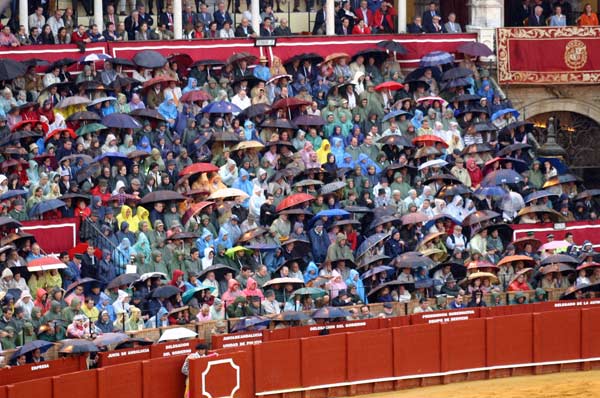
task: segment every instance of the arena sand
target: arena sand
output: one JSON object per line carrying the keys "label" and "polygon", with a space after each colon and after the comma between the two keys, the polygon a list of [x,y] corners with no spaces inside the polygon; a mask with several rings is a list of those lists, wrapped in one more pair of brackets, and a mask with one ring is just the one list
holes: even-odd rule
{"label": "arena sand", "polygon": [[471,398],[573,398],[600,398],[600,371],[589,371],[587,372],[566,372],[535,376],[514,377],[480,381],[455,383],[386,393],[373,394],[360,396],[360,398],[446,398],[450,397]]}

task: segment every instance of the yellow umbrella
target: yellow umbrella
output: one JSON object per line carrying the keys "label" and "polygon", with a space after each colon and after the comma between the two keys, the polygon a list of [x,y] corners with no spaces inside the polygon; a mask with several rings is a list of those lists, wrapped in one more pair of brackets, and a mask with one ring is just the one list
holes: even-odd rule
{"label": "yellow umbrella", "polygon": [[228,198],[243,197],[244,199],[249,197],[250,196],[243,191],[239,189],[233,188],[225,188],[214,192],[208,197],[209,201],[211,199],[223,199]]}
{"label": "yellow umbrella", "polygon": [[257,141],[252,140],[250,141],[246,141],[240,142],[231,149],[236,150],[243,150],[255,148],[260,149],[264,148],[263,144]]}
{"label": "yellow umbrella", "polygon": [[468,276],[468,280],[473,280],[479,278],[489,278],[491,283],[498,283],[498,278],[494,274],[486,272],[477,272],[473,273]]}

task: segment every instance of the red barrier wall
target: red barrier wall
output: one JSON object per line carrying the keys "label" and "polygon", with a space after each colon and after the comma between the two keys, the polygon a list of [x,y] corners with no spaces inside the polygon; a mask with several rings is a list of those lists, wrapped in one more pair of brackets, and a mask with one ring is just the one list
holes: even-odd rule
{"label": "red barrier wall", "polygon": [[581,310],[581,356],[584,358],[600,357],[600,344],[596,343],[600,341],[600,308],[591,308]]}
{"label": "red barrier wall", "polygon": [[398,376],[431,373],[435,373],[440,371],[440,351],[441,347],[440,336],[440,324],[435,324],[431,325],[425,324],[394,328],[392,331],[393,336],[394,358],[394,375]]}
{"label": "red barrier wall", "polygon": [[40,397],[51,397],[53,392],[52,389],[52,378],[47,377],[45,378],[36,379],[7,386],[8,398]]}
{"label": "red barrier wall", "polygon": [[347,367],[346,334],[333,335],[301,339],[302,361],[301,365],[302,383],[303,386],[308,386],[337,383],[346,381],[347,375]]}
{"label": "red barrier wall", "polygon": [[292,340],[274,341],[258,345],[254,347],[254,362],[255,380],[256,390],[261,391],[276,390],[286,388],[293,388],[302,386],[302,381],[300,369],[300,364],[302,359],[301,348],[301,344],[299,339]]}
{"label": "red barrier wall", "polygon": [[98,381],[97,372],[94,370],[89,370],[57,376],[53,378],[53,391],[54,397],[67,397],[75,395],[78,397],[95,398],[98,396]]}
{"label": "red barrier wall", "polygon": [[392,377],[394,372],[394,367],[392,329],[382,329],[358,333],[347,333],[347,356],[348,368],[347,373],[349,381],[372,379],[386,377]]}
{"label": "red barrier wall", "polygon": [[486,346],[485,319],[475,319],[464,322],[449,323],[441,325],[441,340],[440,349],[441,357],[440,362],[442,371],[478,368],[486,366]]}
{"label": "red barrier wall", "polygon": [[447,310],[428,312],[410,315],[410,324],[419,324],[426,323],[424,324],[444,323],[460,321],[479,318],[480,307],[476,307],[474,308],[466,308],[454,310]]}
{"label": "red barrier wall", "polygon": [[254,354],[252,348],[254,347],[247,347],[245,351],[240,351],[229,354],[226,356],[217,356],[201,358],[190,361],[190,397],[204,397],[208,396],[217,397],[233,396],[237,398],[244,398],[254,396],[255,389],[254,384],[253,363],[252,359]]}
{"label": "red barrier wall", "polygon": [[116,365],[136,361],[147,360],[151,358],[151,346],[142,346],[139,347],[116,350],[98,353],[98,363],[99,367],[103,367]]}
{"label": "red barrier wall", "polygon": [[508,365],[533,362],[533,314],[519,314],[495,318],[490,318],[486,319],[486,333],[487,365],[489,366]]}
{"label": "red barrier wall", "polygon": [[536,313],[533,316],[533,324],[534,328],[533,333],[535,337],[533,341],[534,353],[534,361],[539,362],[556,361],[580,358],[581,352],[581,310],[565,310],[552,312]]}
{"label": "red barrier wall", "polygon": [[16,366],[9,369],[2,369],[0,372],[0,385],[3,385],[11,383],[17,383],[30,380],[33,378],[39,379],[78,371],[82,369],[79,357],[69,357],[67,358],[62,358],[52,361],[43,362],[42,364],[29,364],[22,366]]}
{"label": "red barrier wall", "polygon": [[263,342],[289,339],[290,337],[290,332],[291,328],[281,328],[283,329],[264,330],[263,333]]}
{"label": "red barrier wall", "polygon": [[[142,387],[142,362],[136,362],[106,367],[106,368],[97,369],[98,375],[98,398],[118,398],[122,397],[133,398],[143,398]],[[127,392],[126,396],[123,392]]]}
{"label": "red barrier wall", "polygon": [[185,377],[180,371],[186,357],[184,356],[174,356],[170,357],[160,358],[149,361],[143,361],[142,366],[143,377],[142,381],[143,397],[148,398],[183,397],[184,393]]}

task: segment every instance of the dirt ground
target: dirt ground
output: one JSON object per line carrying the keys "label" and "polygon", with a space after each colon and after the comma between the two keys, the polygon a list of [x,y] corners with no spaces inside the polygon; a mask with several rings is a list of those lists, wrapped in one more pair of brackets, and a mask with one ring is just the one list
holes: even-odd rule
{"label": "dirt ground", "polygon": [[596,398],[600,396],[600,371],[590,371],[586,372],[566,372],[535,376],[504,378],[480,381],[456,383],[445,385],[426,387],[387,393],[364,395],[359,398],[447,398],[451,397],[470,398],[525,398]]}

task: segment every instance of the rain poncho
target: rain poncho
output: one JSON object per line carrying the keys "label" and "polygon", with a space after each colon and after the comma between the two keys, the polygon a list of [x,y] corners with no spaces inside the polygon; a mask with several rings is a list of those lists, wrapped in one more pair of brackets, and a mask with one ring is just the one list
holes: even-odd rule
{"label": "rain poncho", "polygon": [[332,145],[331,152],[335,157],[338,162],[344,157],[344,148],[343,139],[339,137],[333,137],[332,140]]}
{"label": "rain poncho", "polygon": [[[246,193],[247,193],[248,197],[252,195],[253,191],[253,185],[250,179],[249,173],[243,168],[239,170],[239,176],[235,182],[233,183],[232,187],[239,189]],[[249,200],[247,198],[242,205],[247,208]]]}
{"label": "rain poncho", "polygon": [[363,302],[367,302],[365,300],[366,293],[365,288],[359,274],[355,269],[351,269],[349,272],[349,276],[346,280],[345,282],[347,286],[352,285],[356,286],[357,293],[360,297]]}
{"label": "rain poncho", "polygon": [[[177,107],[174,102],[172,95],[167,94],[164,101],[160,104],[157,110],[161,115],[167,119],[177,120],[178,110],[177,112]],[[175,123],[169,123],[169,127],[173,128]]]}
{"label": "rain poncho", "polygon": [[183,87],[182,93],[184,94],[191,91],[199,90],[199,88],[197,86],[197,79],[196,79],[192,77],[188,77],[188,82],[186,87],[184,89]]}
{"label": "rain poncho", "polygon": [[371,159],[365,154],[360,154],[357,161],[356,165],[361,167],[362,173],[365,175],[369,174],[368,173],[368,168],[372,166],[373,167],[375,168],[376,173],[379,173],[381,170],[379,166]]}
{"label": "rain poncho", "polygon": [[317,266],[314,262],[311,261],[308,265],[304,273],[304,280],[305,284],[307,284],[311,281],[316,279],[318,276],[319,270]]}

